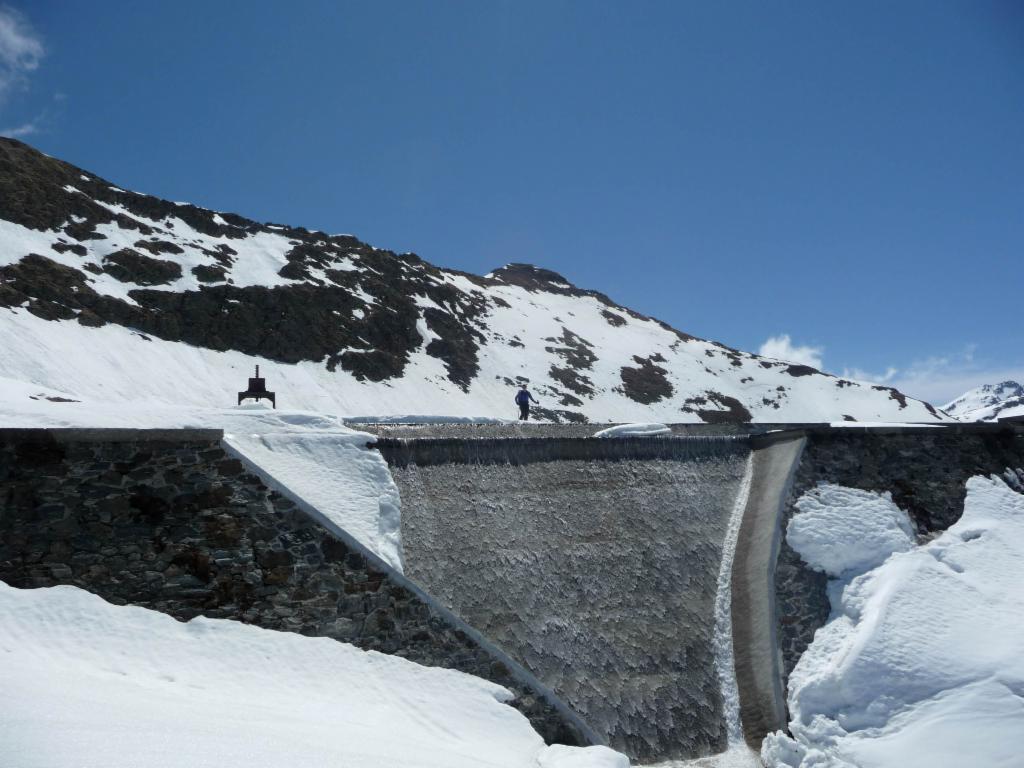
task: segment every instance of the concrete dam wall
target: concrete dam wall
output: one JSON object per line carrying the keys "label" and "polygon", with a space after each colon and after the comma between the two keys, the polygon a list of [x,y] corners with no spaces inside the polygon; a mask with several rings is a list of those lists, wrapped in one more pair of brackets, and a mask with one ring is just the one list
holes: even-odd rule
{"label": "concrete dam wall", "polygon": [[693,438],[590,440],[574,438],[380,440],[378,446],[389,462],[402,495],[405,574],[520,663],[580,715],[597,737],[640,761],[709,754],[726,748],[726,728],[713,648],[714,608],[723,541],[750,454],[746,438],[703,437]]}

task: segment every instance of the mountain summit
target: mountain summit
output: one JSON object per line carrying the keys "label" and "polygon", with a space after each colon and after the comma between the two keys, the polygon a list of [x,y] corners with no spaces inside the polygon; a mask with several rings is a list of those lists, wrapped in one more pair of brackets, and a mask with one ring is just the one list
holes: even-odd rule
{"label": "mountain summit", "polygon": [[0,139],[0,308],[5,343],[0,354],[0,376],[45,387],[88,400],[146,400],[165,404],[229,405],[256,363],[286,406],[349,415],[419,414],[514,417],[513,386],[526,381],[542,405],[540,416],[560,421],[933,421],[945,418],[929,405],[892,389],[830,376],[806,366],[749,354],[689,335],[615,303],[601,292],[579,289],[556,272],[525,264],[509,264],[483,277],[435,267],[416,256],[377,249],[354,237],[256,221],[128,191],[14,140]]}
{"label": "mountain summit", "polygon": [[944,411],[962,421],[989,421],[1016,416],[1024,416],[1024,386],[1017,382],[1008,380],[997,384],[986,384],[968,391],[943,407]]}

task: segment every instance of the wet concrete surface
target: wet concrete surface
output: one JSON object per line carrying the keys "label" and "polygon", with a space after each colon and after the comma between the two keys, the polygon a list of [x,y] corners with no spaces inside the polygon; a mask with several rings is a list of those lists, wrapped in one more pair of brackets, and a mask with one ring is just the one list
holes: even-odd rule
{"label": "wet concrete surface", "polygon": [[718,445],[708,456],[677,454],[677,458],[549,459],[522,463],[501,462],[485,451],[481,462],[464,453],[458,462],[396,464],[391,469],[402,494],[404,555],[407,575],[532,672],[614,747],[641,761],[697,756],[725,749],[725,732],[720,691],[713,661],[714,604],[723,537],[745,467],[747,448],[744,440],[723,453]]}

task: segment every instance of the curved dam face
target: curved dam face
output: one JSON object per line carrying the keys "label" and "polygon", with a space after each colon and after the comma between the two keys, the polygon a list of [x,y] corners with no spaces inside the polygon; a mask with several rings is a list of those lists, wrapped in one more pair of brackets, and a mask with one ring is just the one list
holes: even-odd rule
{"label": "curved dam face", "polygon": [[745,438],[593,439],[382,440],[377,444],[391,466],[402,497],[402,530],[406,575],[522,665],[581,716],[597,738],[641,761],[696,756],[725,749],[726,732],[713,646],[714,608],[723,541],[750,454]]}

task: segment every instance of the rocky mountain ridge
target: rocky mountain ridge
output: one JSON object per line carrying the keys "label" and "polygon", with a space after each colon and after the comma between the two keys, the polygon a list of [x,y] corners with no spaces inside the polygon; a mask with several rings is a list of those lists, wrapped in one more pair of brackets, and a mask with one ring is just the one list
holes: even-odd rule
{"label": "rocky mountain ridge", "polygon": [[[439,268],[414,255],[380,250],[354,237],[256,221],[128,191],[14,140],[0,138],[0,309],[8,349],[0,353],[0,376],[33,383],[84,398],[149,399],[164,403],[230,403],[254,364],[261,363],[291,405],[351,415],[416,413],[455,416],[513,416],[511,387],[527,381],[542,404],[541,417],[565,421],[937,421],[945,416],[892,388],[833,377],[806,366],[760,357],[692,336],[613,302],[602,293],[577,288],[558,273],[525,264],[510,264],[483,277]],[[152,374],[154,366],[176,371],[179,383]]]}
{"label": "rocky mountain ridge", "polygon": [[984,384],[965,393],[943,407],[945,412],[961,421],[990,421],[1024,415],[1024,386],[1015,381],[1009,380],[996,384]]}

